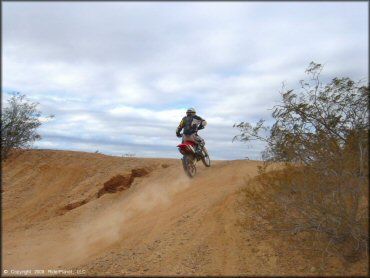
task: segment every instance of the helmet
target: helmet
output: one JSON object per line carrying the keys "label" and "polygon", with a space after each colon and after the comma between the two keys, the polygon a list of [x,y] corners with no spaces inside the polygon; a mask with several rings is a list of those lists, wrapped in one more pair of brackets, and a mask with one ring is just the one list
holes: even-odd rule
{"label": "helmet", "polygon": [[194,108],[188,108],[186,112],[187,115],[192,114],[194,114],[195,116],[196,112]]}

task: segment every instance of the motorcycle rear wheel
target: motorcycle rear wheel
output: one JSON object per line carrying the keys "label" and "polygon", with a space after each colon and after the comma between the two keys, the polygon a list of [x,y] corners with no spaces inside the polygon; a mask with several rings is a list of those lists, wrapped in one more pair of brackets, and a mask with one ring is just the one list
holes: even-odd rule
{"label": "motorcycle rear wheel", "polygon": [[184,170],[189,177],[193,178],[196,174],[196,168],[193,162],[193,161],[189,155],[184,155],[182,159],[182,162]]}

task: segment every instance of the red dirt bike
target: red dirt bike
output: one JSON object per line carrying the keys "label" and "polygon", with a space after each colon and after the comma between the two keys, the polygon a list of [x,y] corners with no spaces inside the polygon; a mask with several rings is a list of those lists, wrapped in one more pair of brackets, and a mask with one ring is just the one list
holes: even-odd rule
{"label": "red dirt bike", "polygon": [[196,175],[196,163],[200,160],[202,160],[203,164],[207,167],[211,167],[211,162],[209,157],[208,152],[204,146],[199,154],[196,150],[197,144],[191,141],[186,141],[183,143],[178,145],[179,151],[183,156],[181,160],[182,160],[182,164],[185,171],[188,176],[192,178]]}

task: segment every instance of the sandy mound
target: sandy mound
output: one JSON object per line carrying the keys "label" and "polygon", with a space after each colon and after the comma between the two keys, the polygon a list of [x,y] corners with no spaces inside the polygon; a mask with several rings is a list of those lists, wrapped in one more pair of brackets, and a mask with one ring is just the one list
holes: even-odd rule
{"label": "sandy mound", "polygon": [[[3,231],[2,274],[6,270],[9,274],[29,270],[35,275],[46,274],[127,275],[278,275],[317,274],[317,267],[312,265],[312,258],[303,258],[279,246],[277,238],[258,239],[239,225],[241,219],[249,216],[241,209],[239,189],[243,187],[247,179],[256,175],[259,162],[251,161],[217,161],[208,169],[199,162],[197,176],[193,179],[188,178],[184,173],[179,159],[161,159],[121,158],[89,153],[42,150],[23,151],[3,163]],[[364,274],[339,265],[325,274]]]}

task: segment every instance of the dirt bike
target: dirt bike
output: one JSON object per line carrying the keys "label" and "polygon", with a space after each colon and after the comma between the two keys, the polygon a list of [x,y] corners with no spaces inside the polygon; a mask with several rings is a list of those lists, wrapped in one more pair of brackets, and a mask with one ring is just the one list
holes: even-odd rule
{"label": "dirt bike", "polygon": [[197,144],[191,141],[186,141],[183,143],[176,146],[179,148],[179,152],[183,155],[182,159],[182,164],[185,171],[188,176],[192,178],[196,175],[196,163],[200,160],[202,160],[203,164],[207,167],[211,167],[211,163],[208,152],[205,147],[202,148],[200,152],[196,152],[196,150]]}

